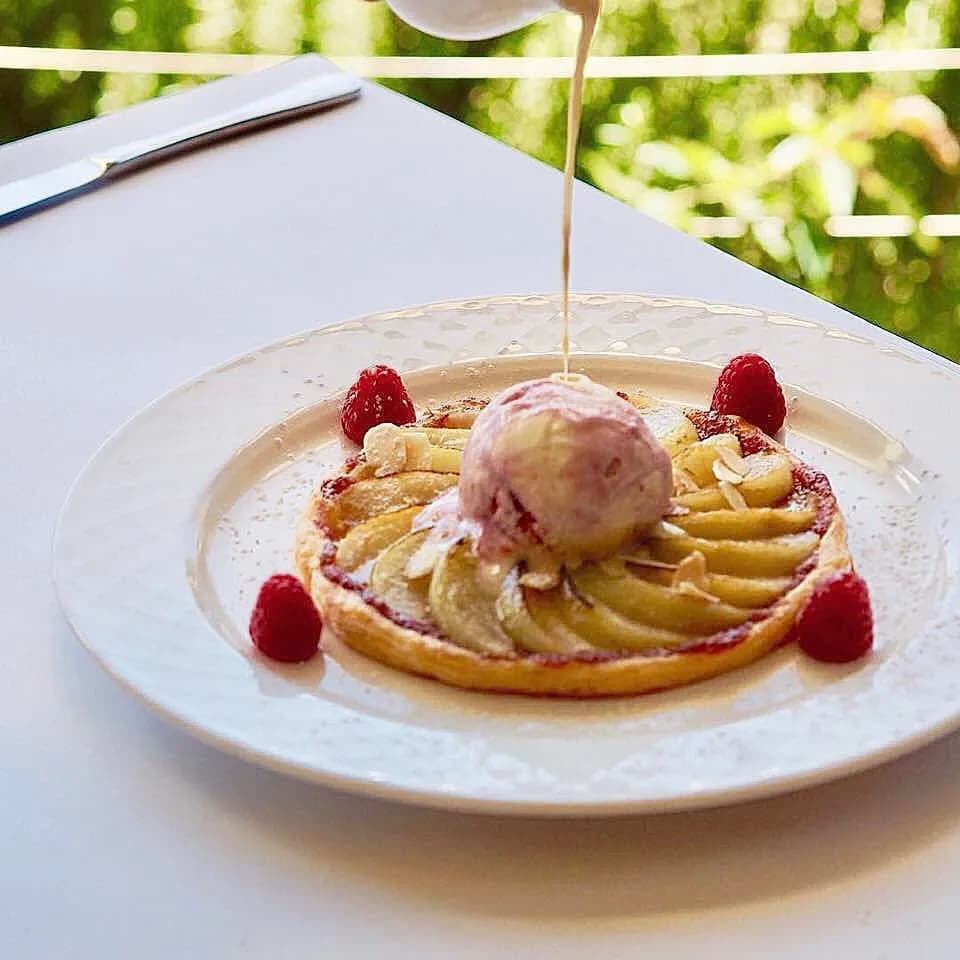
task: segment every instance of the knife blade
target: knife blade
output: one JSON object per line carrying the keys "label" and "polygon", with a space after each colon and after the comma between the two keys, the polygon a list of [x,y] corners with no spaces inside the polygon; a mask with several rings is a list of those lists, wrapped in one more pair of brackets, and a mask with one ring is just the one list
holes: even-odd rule
{"label": "knife blade", "polygon": [[0,186],[0,226],[4,225],[84,192],[116,177],[167,157],[289,119],[293,119],[355,98],[360,92],[361,80],[342,72],[315,76],[193,123],[153,136],[133,141],[62,166]]}

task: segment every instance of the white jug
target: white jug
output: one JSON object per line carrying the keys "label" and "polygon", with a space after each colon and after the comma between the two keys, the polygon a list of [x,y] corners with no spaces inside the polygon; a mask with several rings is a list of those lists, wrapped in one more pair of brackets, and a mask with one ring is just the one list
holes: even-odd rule
{"label": "white jug", "polygon": [[415,28],[438,37],[459,40],[474,40],[492,38],[522,27],[547,13],[562,9],[576,9],[577,0],[387,0],[388,4],[399,17]]}

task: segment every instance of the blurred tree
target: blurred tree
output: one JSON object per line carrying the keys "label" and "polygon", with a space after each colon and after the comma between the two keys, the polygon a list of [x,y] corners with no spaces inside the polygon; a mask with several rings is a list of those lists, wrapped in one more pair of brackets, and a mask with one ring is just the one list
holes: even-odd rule
{"label": "blurred tree", "polygon": [[[721,216],[726,235],[712,240],[731,253],[952,357],[960,359],[960,239],[938,239],[916,232],[907,237],[835,238],[825,229],[829,217],[850,214],[922,214],[960,212],[960,146],[953,132],[960,124],[960,71],[909,74],[723,78],[599,79],[588,81],[578,174],[595,185],[658,218],[702,235]],[[571,53],[576,34],[572,17],[553,16],[505,38],[469,45],[425,37],[398,21],[384,5],[336,0],[0,0],[0,44],[287,53],[317,50],[328,54],[545,56]],[[960,47],[960,7],[952,0],[604,0],[604,15],[594,51],[604,55],[673,54]],[[387,84],[554,165],[562,163],[566,80],[397,80]],[[0,142],[118,107],[192,82],[197,78],[0,71]]]}
{"label": "blurred tree", "polygon": [[[0,45],[65,48],[180,49],[182,29],[192,20],[193,10],[187,0],[54,0],[0,0]],[[0,70],[0,142],[85,119],[98,111],[103,90],[111,84],[110,78],[98,73]],[[148,77],[126,82],[138,91],[134,99],[143,99],[160,92],[160,78]]]}

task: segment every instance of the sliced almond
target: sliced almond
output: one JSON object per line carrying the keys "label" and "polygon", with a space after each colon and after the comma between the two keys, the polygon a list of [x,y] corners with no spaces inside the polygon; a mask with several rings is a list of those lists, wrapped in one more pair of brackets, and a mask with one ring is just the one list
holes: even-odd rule
{"label": "sliced almond", "polygon": [[727,502],[732,509],[740,511],[748,509],[748,504],[739,490],[734,484],[722,479],[719,482],[719,488]]}
{"label": "sliced almond", "polygon": [[725,482],[735,485],[742,483],[745,477],[728,466],[719,458],[713,461],[711,469],[714,475],[719,482]]}
{"label": "sliced almond", "polygon": [[746,476],[749,471],[749,466],[744,459],[728,447],[717,447],[717,453],[720,460],[732,471],[738,474],[742,477]]}
{"label": "sliced almond", "polygon": [[672,586],[680,592],[706,600],[712,603],[720,603],[719,599],[708,592],[709,579],[706,560],[703,554],[699,551],[693,551],[677,565],[672,581]]}
{"label": "sliced almond", "polygon": [[637,556],[627,556],[623,559],[630,565],[644,567],[655,569],[676,570],[678,565],[671,563],[658,561],[647,557]]}
{"label": "sliced almond", "polygon": [[432,573],[442,553],[449,548],[450,544],[438,539],[432,539],[428,536],[426,540],[416,550],[410,557],[404,570],[405,576],[411,580],[419,579]]}
{"label": "sliced almond", "polygon": [[679,493],[686,493],[695,492],[701,489],[699,485],[691,474],[686,470],[682,468],[674,468],[674,482],[675,490]]}
{"label": "sliced almond", "polygon": [[521,585],[540,591],[550,590],[559,584],[561,577],[561,565],[554,556],[544,550],[526,558],[526,567],[518,578]]}
{"label": "sliced almond", "polygon": [[519,576],[519,583],[523,586],[539,591],[545,591],[557,586],[560,580],[559,571],[528,571]]}
{"label": "sliced almond", "polygon": [[719,598],[702,589],[694,583],[688,581],[684,581],[674,587],[679,592],[700,598],[712,603],[721,603]]}
{"label": "sliced almond", "polygon": [[661,520],[651,528],[650,535],[652,538],[660,539],[681,536],[685,536],[685,532],[679,527],[664,520]]}
{"label": "sliced almond", "polygon": [[453,536],[461,532],[466,525],[459,515],[459,499],[457,487],[453,486],[447,489],[424,506],[414,519],[411,530],[415,531],[439,527],[445,535]]}
{"label": "sliced almond", "polygon": [[367,463],[373,468],[375,477],[384,477],[401,472],[404,468],[407,456],[404,432],[396,425],[385,423],[374,426],[365,433],[363,444],[363,449]]}
{"label": "sliced almond", "polygon": [[709,582],[708,578],[706,558],[700,551],[695,550],[680,561],[677,565],[671,585],[677,587],[685,583],[694,585],[701,590],[705,590]]}

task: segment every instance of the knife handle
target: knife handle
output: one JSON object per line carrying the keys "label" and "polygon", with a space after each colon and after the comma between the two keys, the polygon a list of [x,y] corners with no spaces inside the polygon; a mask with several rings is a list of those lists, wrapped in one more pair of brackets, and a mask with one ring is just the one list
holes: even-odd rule
{"label": "knife handle", "polygon": [[167,155],[221,140],[284,120],[292,119],[354,98],[360,91],[361,83],[357,78],[341,73],[330,73],[314,77],[187,125],[97,153],[95,159],[105,165],[106,173],[127,171],[138,165],[161,159]]}

